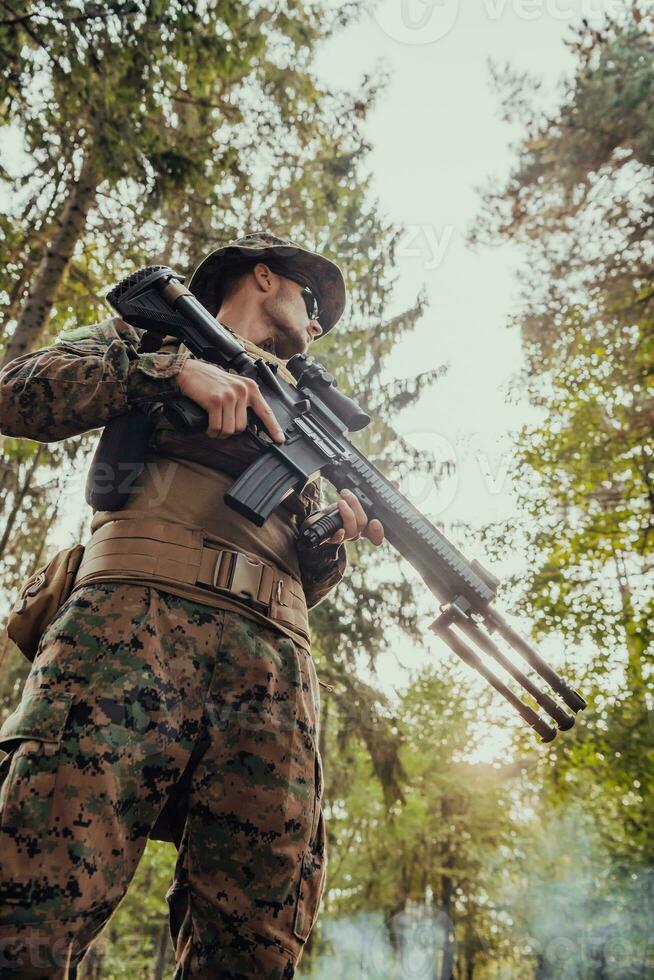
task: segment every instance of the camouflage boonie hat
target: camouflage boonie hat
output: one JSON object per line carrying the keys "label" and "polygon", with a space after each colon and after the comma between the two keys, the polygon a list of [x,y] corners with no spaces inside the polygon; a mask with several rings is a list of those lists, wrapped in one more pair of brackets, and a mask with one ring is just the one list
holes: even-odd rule
{"label": "camouflage boonie hat", "polygon": [[290,241],[279,238],[268,232],[260,231],[225,244],[212,252],[201,262],[189,281],[189,288],[213,316],[217,315],[222,299],[222,286],[221,273],[227,272],[233,259],[250,257],[257,261],[271,261],[271,268],[282,275],[284,267],[305,279],[316,295],[320,312],[318,319],[324,334],[332,329],[343,313],[346,297],[345,282],[340,268],[333,262],[322,255],[304,248]]}

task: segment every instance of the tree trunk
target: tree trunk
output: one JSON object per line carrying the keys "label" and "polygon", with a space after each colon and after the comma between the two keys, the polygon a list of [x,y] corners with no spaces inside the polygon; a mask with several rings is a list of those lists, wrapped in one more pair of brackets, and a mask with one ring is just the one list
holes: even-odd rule
{"label": "tree trunk", "polygon": [[452,980],[454,960],[454,951],[453,938],[451,933],[452,913],[452,904],[453,884],[452,879],[445,874],[442,879],[441,896],[442,908],[446,915],[444,924],[443,951],[441,974],[440,980]]}
{"label": "tree trunk", "polygon": [[7,456],[3,453],[0,462],[0,513],[4,512],[4,506],[6,501],[10,494],[14,491],[17,484],[17,478],[20,462],[17,458]]}
{"label": "tree trunk", "polygon": [[76,245],[85,227],[88,213],[94,201],[99,178],[91,157],[87,151],[79,176],[73,185],[59,215],[55,221],[55,229],[49,244],[44,251],[26,302],[18,319],[15,330],[6,347],[2,361],[3,365],[35,347],[41,332],[48,318],[60,287],[64,279]]}
{"label": "tree trunk", "polygon": [[18,491],[11,510],[7,518],[4,530],[0,539],[0,557],[4,554],[8,543],[17,517],[21,510],[25,496],[30,488],[32,479],[38,466],[44,446],[39,446],[34,454],[33,458],[25,475],[22,485]]}
{"label": "tree trunk", "polygon": [[474,980],[475,961],[477,957],[478,943],[476,936],[470,927],[467,928],[466,945],[464,955],[464,959],[461,973],[465,980]]}
{"label": "tree trunk", "polygon": [[627,684],[631,697],[640,701],[642,711],[647,717],[649,710],[646,695],[648,687],[644,672],[644,644],[640,630],[637,625],[632,596],[632,591],[629,581],[624,556],[614,551],[614,562],[622,609],[622,622],[627,652],[627,667],[626,672]]}
{"label": "tree trunk", "polygon": [[152,980],[163,980],[166,967],[167,955],[170,945],[169,927],[166,920],[162,925],[160,929],[157,943],[155,960],[152,975]]}
{"label": "tree trunk", "polygon": [[106,946],[105,940],[100,935],[90,946],[85,954],[78,970],[79,980],[102,980]]}
{"label": "tree trunk", "polygon": [[[442,911],[445,917],[444,925],[443,948],[440,980],[452,980],[454,963],[453,908],[453,901],[454,885],[453,878],[448,874],[448,870],[454,868],[454,857],[448,840],[441,856],[441,867],[446,870],[441,877],[440,902]],[[449,798],[445,795],[441,801],[441,815],[444,826],[449,824],[452,812],[452,806]]]}
{"label": "tree trunk", "polygon": [[550,980],[550,975],[546,961],[542,954],[538,953],[536,957],[536,980]]}
{"label": "tree trunk", "polygon": [[43,525],[38,544],[35,549],[31,564],[27,574],[32,575],[39,567],[43,563],[44,555],[49,539],[50,532],[55,522],[59,515],[59,497],[54,502],[46,521]]}

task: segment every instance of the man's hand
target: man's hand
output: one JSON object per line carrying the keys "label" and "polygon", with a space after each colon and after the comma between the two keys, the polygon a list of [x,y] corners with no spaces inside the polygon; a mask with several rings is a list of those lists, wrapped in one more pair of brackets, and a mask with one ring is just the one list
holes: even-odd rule
{"label": "man's hand", "polygon": [[368,538],[376,548],[384,541],[384,529],[382,523],[376,519],[369,520],[360,502],[354,493],[349,490],[341,490],[341,498],[336,502],[341,515],[343,527],[323,544],[337,544],[347,540],[356,540],[362,537]]}
{"label": "man's hand", "polygon": [[206,411],[209,419],[206,434],[215,438],[227,438],[245,430],[248,422],[247,411],[251,407],[274,441],[281,444],[285,441],[283,432],[271,409],[254,381],[226,371],[210,363],[197,359],[188,359],[184,365],[178,377],[179,391]]}

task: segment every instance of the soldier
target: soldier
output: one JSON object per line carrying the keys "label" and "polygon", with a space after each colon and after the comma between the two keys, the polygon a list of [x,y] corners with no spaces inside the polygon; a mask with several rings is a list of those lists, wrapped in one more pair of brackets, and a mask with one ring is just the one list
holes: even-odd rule
{"label": "soldier", "polygon": [[[315,482],[287,498],[261,529],[225,506],[222,494],[257,452],[246,430],[248,408],[253,409],[275,442],[285,436],[254,383],[194,358],[170,337],[160,352],[143,350],[141,332],[118,318],[71,331],[52,347],[16,358],[0,377],[0,425],[4,433],[49,442],[93,429],[134,410],[149,414],[154,424],[143,470],[121,511],[97,511],[73,589],[43,635],[18,708],[0,730],[0,747],[7,752],[0,774],[0,977],[71,978],[89,943],[98,935],[125,893],[149,837],[173,840],[179,853],[168,899],[178,978],[291,978],[317,915],[326,869],[321,766],[317,743],[319,688],[310,652],[307,613],[342,577],[345,566],[344,541],[364,536],[379,546],[385,532],[346,491],[338,502],[344,528],[313,553],[297,544],[301,522],[321,509]],[[333,328],[345,308],[345,285],[339,268],[327,258],[262,232],[218,248],[201,263],[189,285],[199,300],[255,354],[274,362],[289,381],[283,362]],[[208,411],[208,432],[199,436],[181,435],[166,423],[160,405],[182,393]]]}

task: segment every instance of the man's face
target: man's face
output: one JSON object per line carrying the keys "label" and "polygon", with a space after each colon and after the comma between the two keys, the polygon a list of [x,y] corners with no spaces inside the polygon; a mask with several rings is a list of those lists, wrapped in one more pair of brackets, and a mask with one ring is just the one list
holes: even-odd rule
{"label": "man's face", "polygon": [[303,295],[303,286],[296,282],[281,275],[277,275],[277,289],[264,302],[264,309],[271,327],[277,356],[285,360],[298,353],[306,353],[310,344],[323,333],[317,318],[310,317]]}

